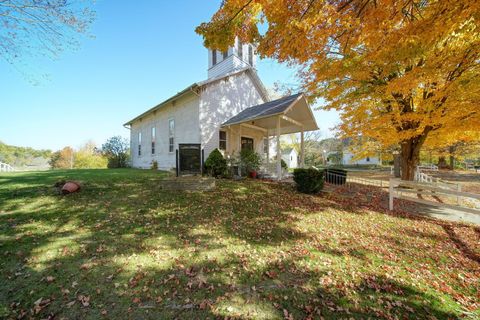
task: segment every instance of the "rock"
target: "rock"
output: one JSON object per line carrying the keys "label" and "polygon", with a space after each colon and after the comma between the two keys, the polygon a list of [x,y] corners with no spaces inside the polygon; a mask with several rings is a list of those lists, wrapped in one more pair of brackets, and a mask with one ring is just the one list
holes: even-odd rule
{"label": "rock", "polygon": [[61,190],[62,192],[62,194],[67,194],[79,191],[80,189],[80,184],[76,182],[72,181],[67,181],[63,186]]}

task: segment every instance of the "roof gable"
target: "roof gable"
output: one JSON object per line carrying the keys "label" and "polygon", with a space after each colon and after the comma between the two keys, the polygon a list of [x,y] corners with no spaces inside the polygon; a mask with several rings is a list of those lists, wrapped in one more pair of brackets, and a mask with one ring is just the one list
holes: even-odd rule
{"label": "roof gable", "polygon": [[179,98],[184,95],[197,93],[200,88],[207,86],[216,82],[239,74],[245,72],[251,79],[262,97],[263,101],[269,101],[268,93],[262,82],[252,67],[247,67],[215,78],[208,79],[203,81],[197,82],[189,86],[175,95],[165,100],[154,107],[148,110],[124,124],[124,126],[130,125],[134,122],[150,114],[151,113],[160,109],[169,103]]}
{"label": "roof gable", "polygon": [[285,97],[258,105],[248,108],[239,113],[224,123],[223,122],[223,126],[234,124],[251,120],[283,113],[297,98],[301,96],[301,93],[300,93]]}

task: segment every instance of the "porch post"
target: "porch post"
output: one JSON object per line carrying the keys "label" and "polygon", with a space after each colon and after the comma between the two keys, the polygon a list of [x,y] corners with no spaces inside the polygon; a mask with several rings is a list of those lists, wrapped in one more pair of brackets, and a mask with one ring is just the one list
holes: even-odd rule
{"label": "porch post", "polygon": [[280,140],[280,116],[277,117],[276,136],[276,142],[277,160],[276,158],[277,162],[276,164],[277,178],[279,180],[281,180],[282,176],[281,167],[281,159]]}
{"label": "porch post", "polygon": [[238,153],[240,153],[241,149],[241,138],[242,132],[242,128],[239,124],[238,133]]}
{"label": "porch post", "polygon": [[[242,129],[241,125],[237,126],[239,127],[238,132],[238,154],[240,158],[241,146],[241,141]],[[241,167],[239,164],[238,169],[238,176],[241,176]]]}
{"label": "porch post", "polygon": [[304,166],[304,130],[302,126],[301,133],[301,146],[300,161],[300,167],[303,168],[304,168],[305,164]]}
{"label": "porch post", "polygon": [[270,142],[269,137],[268,130],[267,128],[266,136],[267,150],[266,155],[266,157],[267,171],[269,167],[269,150]]}

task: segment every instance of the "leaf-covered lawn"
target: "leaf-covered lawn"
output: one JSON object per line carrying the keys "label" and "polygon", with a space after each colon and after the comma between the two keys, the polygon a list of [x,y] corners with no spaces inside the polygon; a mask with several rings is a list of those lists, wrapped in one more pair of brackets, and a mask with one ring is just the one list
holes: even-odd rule
{"label": "leaf-covered lawn", "polygon": [[[218,180],[215,191],[200,193],[165,192],[156,184],[165,174],[151,171],[129,170],[76,170],[10,174],[0,176],[0,318],[111,319],[211,319],[227,317],[233,319],[407,318],[475,318],[479,316],[480,231],[470,226],[425,220],[401,215],[389,215],[374,206],[366,206],[325,196],[309,196],[296,193],[290,186],[267,182]],[[56,181],[70,178],[83,181],[82,192],[60,197],[52,186]]]}

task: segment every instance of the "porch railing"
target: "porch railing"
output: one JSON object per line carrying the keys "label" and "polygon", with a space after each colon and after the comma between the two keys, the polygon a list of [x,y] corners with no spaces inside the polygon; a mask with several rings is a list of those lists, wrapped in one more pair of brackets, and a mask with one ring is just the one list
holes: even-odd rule
{"label": "porch railing", "polygon": [[325,184],[333,186],[338,186],[343,185],[349,188],[357,184],[372,186],[383,188],[388,186],[388,182],[380,180],[369,179],[355,176],[349,176],[348,174],[345,176],[336,173],[325,171],[324,180],[325,178]]}

